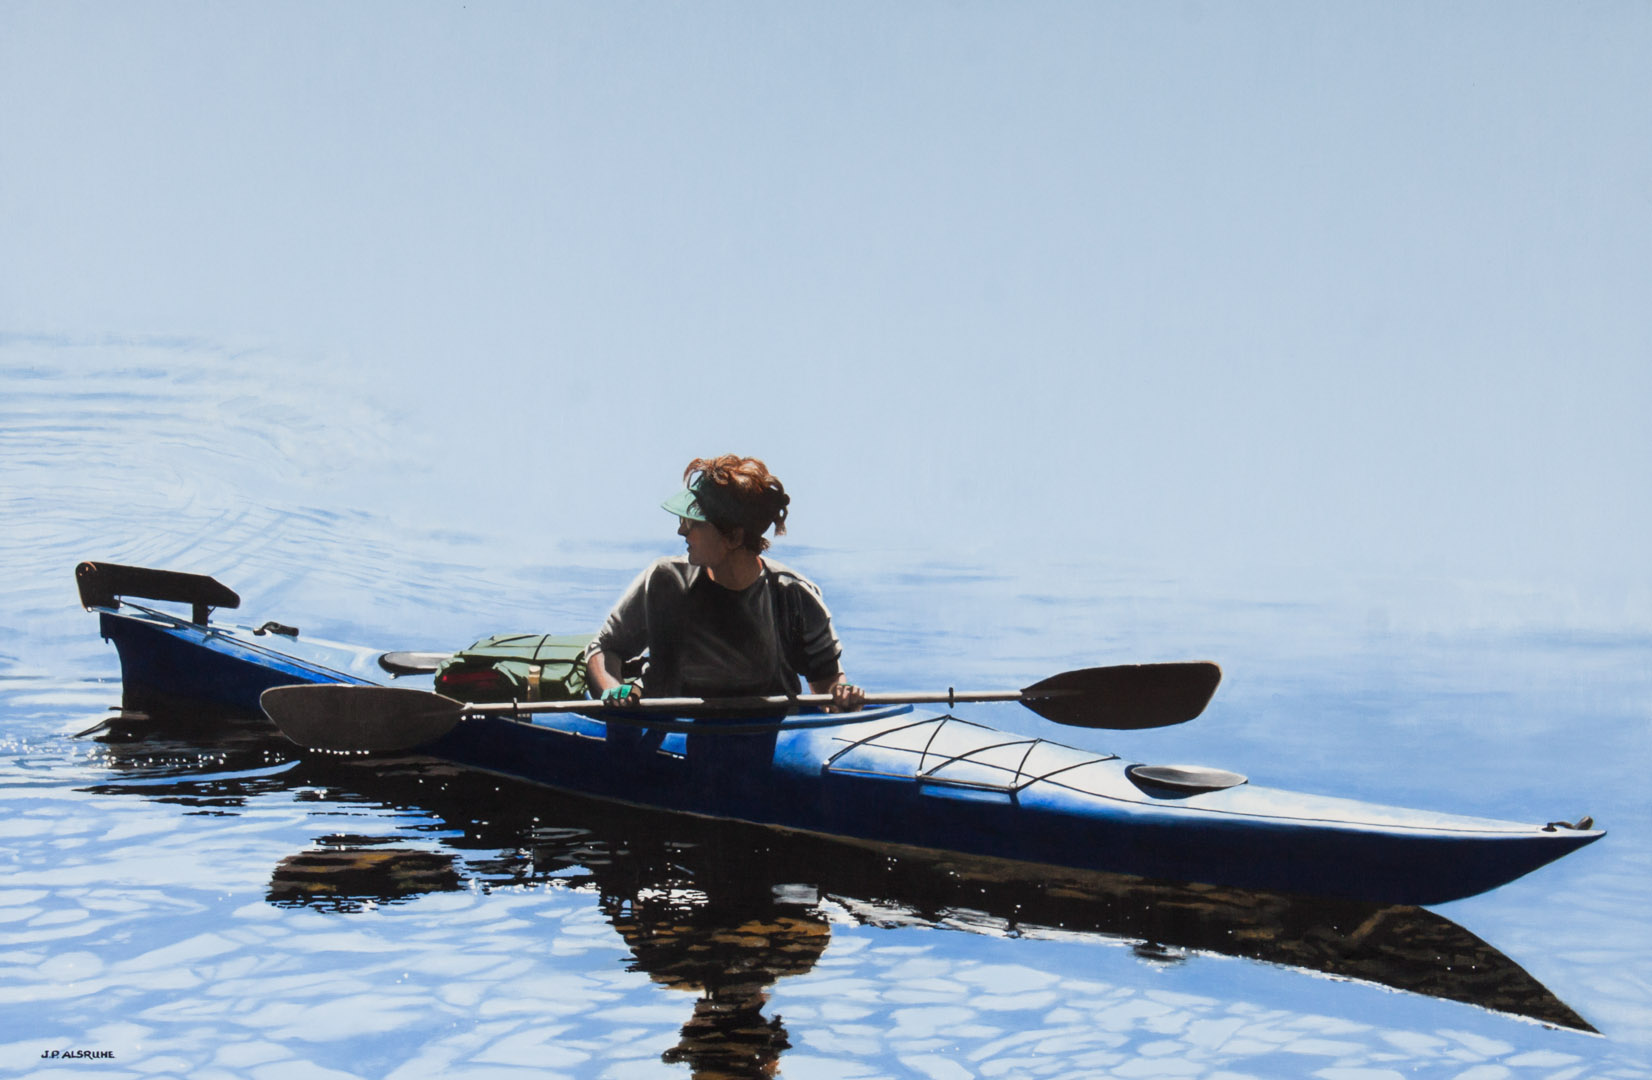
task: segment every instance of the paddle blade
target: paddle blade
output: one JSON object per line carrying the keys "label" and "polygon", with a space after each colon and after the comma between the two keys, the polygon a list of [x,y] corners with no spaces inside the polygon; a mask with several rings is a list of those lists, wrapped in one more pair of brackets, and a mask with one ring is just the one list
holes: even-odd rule
{"label": "paddle blade", "polygon": [[287,738],[305,748],[349,752],[391,751],[412,748],[439,738],[461,720],[464,704],[435,693],[413,689],[363,685],[311,684],[276,687],[264,691],[259,701],[264,712]]}
{"label": "paddle blade", "polygon": [[1168,726],[1188,721],[1202,713],[1222,678],[1219,666],[1209,662],[1181,662],[1089,668],[1062,673],[1023,689],[1021,703],[1049,720],[1071,726],[1125,730]]}

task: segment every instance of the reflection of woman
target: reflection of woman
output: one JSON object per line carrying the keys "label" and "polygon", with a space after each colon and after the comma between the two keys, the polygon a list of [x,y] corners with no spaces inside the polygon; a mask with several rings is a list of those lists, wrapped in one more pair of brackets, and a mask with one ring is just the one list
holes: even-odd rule
{"label": "reflection of woman", "polygon": [[[857,710],[865,700],[861,689],[848,683],[841,669],[841,648],[818,588],[802,575],[760,555],[769,547],[764,531],[783,534],[790,500],[780,482],[759,459],[727,455],[692,461],[684,471],[685,488],[661,505],[679,517],[678,534],[685,538],[686,554],[660,559],[642,572],[620,599],[587,654],[592,686],[606,704],[629,705],[644,697],[696,696],[701,697],[796,694],[800,675],[815,693],[831,693],[835,710]],[[621,673],[646,654],[639,680],[624,680]]]}
{"label": "reflection of woman", "polygon": [[633,970],[646,971],[652,980],[670,988],[700,993],[690,1018],[683,1026],[679,1043],[661,1054],[666,1063],[690,1065],[692,1077],[723,1080],[759,1080],[775,1075],[781,1053],[791,1046],[781,1016],[765,1017],[769,987],[780,978],[809,972],[830,942],[830,925],[816,908],[782,906],[769,897],[759,904],[715,895],[698,903],[604,894],[601,906],[637,958]]}

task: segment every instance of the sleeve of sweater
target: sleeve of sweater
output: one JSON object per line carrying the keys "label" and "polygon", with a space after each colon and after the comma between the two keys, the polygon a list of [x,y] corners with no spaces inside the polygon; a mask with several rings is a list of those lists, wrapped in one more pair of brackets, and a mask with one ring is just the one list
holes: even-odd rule
{"label": "sleeve of sweater", "polygon": [[656,567],[650,566],[642,571],[631,583],[609,614],[588,652],[600,649],[606,655],[622,660],[630,660],[642,654],[648,645],[647,594]]}
{"label": "sleeve of sweater", "polygon": [[803,578],[789,575],[784,585],[788,592],[790,615],[789,639],[786,643],[787,652],[805,679],[815,681],[835,675],[841,671],[842,646],[833,628],[830,613],[817,586]]}

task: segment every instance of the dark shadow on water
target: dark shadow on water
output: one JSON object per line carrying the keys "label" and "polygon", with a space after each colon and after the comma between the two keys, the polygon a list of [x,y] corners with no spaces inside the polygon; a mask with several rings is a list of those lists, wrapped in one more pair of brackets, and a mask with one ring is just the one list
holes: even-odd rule
{"label": "dark shadow on water", "polygon": [[[1245,958],[1460,1002],[1576,1030],[1595,1030],[1512,960],[1462,927],[1428,910],[1180,884],[883,846],[859,845],[754,826],[664,814],[571,796],[423,758],[300,754],[263,721],[151,710],[150,716],[104,735],[110,779],[91,790],[177,804],[187,813],[233,813],[250,800],[286,792],[305,800],[361,805],[360,834],[327,833],[273,867],[268,901],[342,913],[441,891],[527,886],[588,888],[631,952],[632,966],[660,984],[696,994],[678,1045],[664,1056],[704,1077],[770,1077],[789,1041],[782,1018],[764,1013],[774,982],[810,970],[830,940],[830,912],[869,926],[942,928],[1008,937],[1085,936],[1127,944],[1148,964],[1195,963],[1200,953]],[[375,818],[387,810],[423,814],[411,825],[405,816]]]}

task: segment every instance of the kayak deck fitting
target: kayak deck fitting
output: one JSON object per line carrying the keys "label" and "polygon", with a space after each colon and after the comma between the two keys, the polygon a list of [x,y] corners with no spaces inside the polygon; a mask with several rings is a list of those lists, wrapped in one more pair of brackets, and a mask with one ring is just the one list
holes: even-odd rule
{"label": "kayak deck fitting", "polygon": [[[1388,903],[1439,904],[1495,888],[1602,837],[1603,831],[1556,822],[1540,825],[1413,810],[1261,787],[1222,770],[1138,763],[903,705],[832,717],[832,727],[811,716],[737,734],[717,734],[717,721],[650,727],[644,719],[606,722],[594,702],[589,713],[473,714],[418,750],[435,757],[583,795],[669,811],[732,819],[863,843],[901,845],[1143,877]],[[236,607],[236,595],[210,578],[87,563],[77,569],[83,605],[99,613],[101,632],[119,651],[126,704],[205,702],[258,715],[260,694],[271,687],[309,684],[386,685],[382,651],[309,639],[276,623],[253,628],[207,622],[210,607]],[[193,605],[190,619],[121,601],[129,595]]]}

